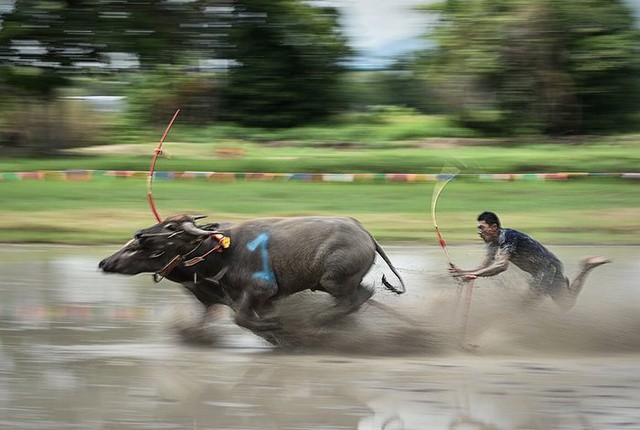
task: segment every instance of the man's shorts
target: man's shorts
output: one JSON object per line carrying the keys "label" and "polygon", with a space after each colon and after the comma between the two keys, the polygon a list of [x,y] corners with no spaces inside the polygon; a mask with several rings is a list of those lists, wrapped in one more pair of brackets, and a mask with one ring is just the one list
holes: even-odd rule
{"label": "man's shorts", "polygon": [[563,267],[561,263],[557,263],[555,264],[551,264],[540,270],[537,274],[533,275],[533,278],[530,283],[530,288],[535,292],[542,295],[543,294],[553,297],[560,293],[564,289],[568,287],[569,281],[563,272]]}

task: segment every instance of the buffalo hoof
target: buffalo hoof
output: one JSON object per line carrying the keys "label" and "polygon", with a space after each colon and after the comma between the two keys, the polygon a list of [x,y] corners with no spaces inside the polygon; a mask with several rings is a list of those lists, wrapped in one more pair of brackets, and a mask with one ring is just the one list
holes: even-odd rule
{"label": "buffalo hoof", "polygon": [[353,296],[346,298],[342,298],[327,312],[325,312],[323,318],[330,320],[337,318],[335,317],[345,316],[359,310],[363,304],[370,300],[374,293],[373,289],[367,286],[361,285]]}
{"label": "buffalo hoof", "polygon": [[206,327],[201,325],[198,326],[182,327],[176,330],[176,332],[181,342],[188,345],[207,346],[214,346],[219,340],[219,335]]}
{"label": "buffalo hoof", "polygon": [[350,311],[354,311],[358,309],[373,296],[374,290],[370,287],[364,285],[360,285],[355,296],[349,306]]}
{"label": "buffalo hoof", "polygon": [[236,323],[240,326],[248,329],[254,332],[262,332],[277,331],[282,329],[282,324],[278,319],[272,318],[266,318],[258,320],[254,320],[240,319],[236,318]]}
{"label": "buffalo hoof", "polygon": [[265,332],[266,333],[261,333],[260,336],[261,337],[272,345],[276,347],[282,347],[283,343],[280,338],[273,333]]}
{"label": "buffalo hoof", "polygon": [[178,338],[182,342],[186,344],[209,346],[218,342],[221,337],[218,321],[215,325],[209,324],[209,321],[205,321],[202,317],[196,317],[197,312],[195,306],[180,306],[176,305],[171,308],[164,322],[167,326]]}

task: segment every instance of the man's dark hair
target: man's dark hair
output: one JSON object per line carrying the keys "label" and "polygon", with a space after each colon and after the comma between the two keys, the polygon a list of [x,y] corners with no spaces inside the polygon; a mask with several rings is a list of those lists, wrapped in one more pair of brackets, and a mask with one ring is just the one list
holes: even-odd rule
{"label": "man's dark hair", "polygon": [[487,224],[492,225],[497,225],[498,228],[501,228],[501,224],[499,219],[497,215],[493,212],[485,211],[478,216],[477,221],[485,221]]}

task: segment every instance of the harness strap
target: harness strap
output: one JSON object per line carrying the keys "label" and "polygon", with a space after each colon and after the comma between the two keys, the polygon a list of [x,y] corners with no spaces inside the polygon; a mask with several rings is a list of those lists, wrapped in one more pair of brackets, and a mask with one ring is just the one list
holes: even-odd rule
{"label": "harness strap", "polygon": [[202,255],[185,261],[185,266],[189,267],[196,264],[201,262],[209,255],[214,252],[222,252],[230,246],[230,239],[222,234],[215,233],[210,236],[214,239],[217,240],[217,244],[213,248]]}
{"label": "harness strap", "polygon": [[158,272],[153,274],[153,279],[155,283],[159,283],[163,279],[172,271],[183,258],[183,255],[177,255]]}
{"label": "harness strap", "polygon": [[[201,262],[209,255],[214,252],[222,252],[230,246],[230,238],[218,233],[212,233],[210,237],[217,241],[216,245],[211,249],[202,255],[197,257],[192,258],[184,262],[185,266],[189,267]],[[156,284],[163,279],[183,260],[185,255],[189,255],[199,247],[202,242],[200,242],[194,249],[183,255],[180,254],[175,257],[159,271],[153,274],[153,279]]]}

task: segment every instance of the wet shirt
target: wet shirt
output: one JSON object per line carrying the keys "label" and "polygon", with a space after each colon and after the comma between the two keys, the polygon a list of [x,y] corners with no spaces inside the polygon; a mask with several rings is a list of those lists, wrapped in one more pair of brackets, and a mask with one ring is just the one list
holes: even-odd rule
{"label": "wet shirt", "polygon": [[555,268],[561,268],[562,266],[558,258],[539,242],[526,234],[512,229],[502,228],[498,240],[488,245],[488,252],[495,256],[499,254],[506,254],[510,256],[510,262],[514,264],[524,271],[534,275]]}

